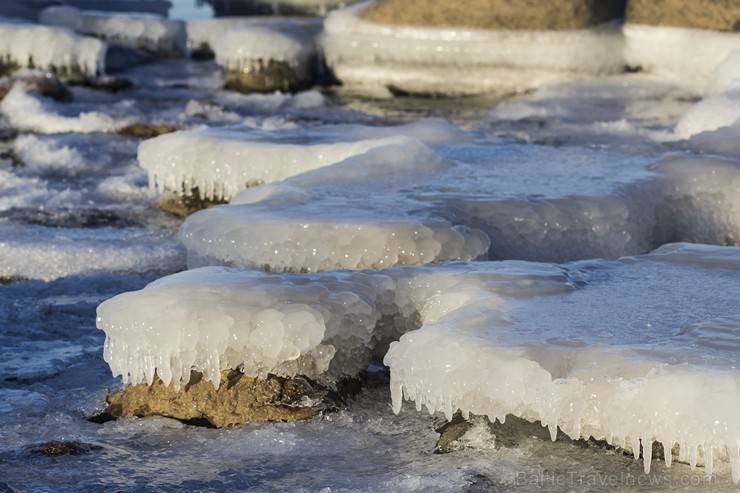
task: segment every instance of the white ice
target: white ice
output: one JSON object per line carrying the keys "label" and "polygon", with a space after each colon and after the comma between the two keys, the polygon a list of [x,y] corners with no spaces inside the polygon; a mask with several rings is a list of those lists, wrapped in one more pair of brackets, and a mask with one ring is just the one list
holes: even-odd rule
{"label": "white ice", "polygon": [[310,34],[316,34],[321,28],[321,19],[315,18],[293,18],[287,19],[283,17],[220,17],[215,18],[196,20],[187,23],[188,48],[193,49],[208,47],[213,49],[216,39],[229,31],[260,27],[270,29],[274,31],[295,29]]}
{"label": "white ice", "polygon": [[[246,187],[280,180],[314,169],[334,164],[374,148],[399,142],[400,136],[415,136],[429,143],[440,143],[466,139],[460,130],[440,120],[428,120],[395,127],[369,127],[354,125],[326,125],[311,131],[294,129],[290,124],[284,131],[260,132],[250,131],[242,127],[180,131],[144,141],[138,148],[139,165],[148,171],[152,188],[162,191],[166,190],[188,195],[197,187],[201,196],[208,198],[229,199]],[[197,106],[188,104],[193,111],[208,111],[202,104]],[[308,139],[315,143],[306,145]]]}
{"label": "white ice", "polygon": [[[740,381],[737,376],[740,318],[736,302],[740,249],[675,243],[648,255],[612,261],[582,261],[560,266],[513,261],[395,268],[377,272],[346,272],[306,275],[274,275],[212,267],[193,270],[162,279],[137,292],[122,294],[98,308],[98,327],[106,332],[105,357],[115,374],[122,374],[128,383],[151,382],[155,373],[168,382],[186,382],[193,367],[218,386],[218,370],[241,365],[248,374],[303,374],[327,380],[356,373],[383,344],[403,334],[398,342],[392,342],[384,360],[391,370],[391,393],[395,412],[400,411],[403,397],[451,418],[456,409],[503,420],[509,413],[550,427],[553,438],[558,427],[572,438],[592,436],[639,452],[640,440],[647,451],[654,440],[669,449],[679,446],[679,460],[695,464],[699,456],[710,474],[718,460],[721,471],[729,461],[735,483],[740,477],[740,428],[734,416],[740,402]],[[649,471],[651,456],[645,453],[645,471]]]}
{"label": "white ice", "polygon": [[5,60],[18,64],[20,68],[33,67],[45,70],[57,70],[63,75],[78,72],[82,75],[93,76],[103,73],[105,56],[107,47],[105,43],[95,38],[77,35],[67,29],[0,19],[0,56]]}
{"label": "white ice", "polygon": [[369,4],[363,3],[330,13],[325,22],[325,31],[321,44],[328,65],[343,83],[353,86],[381,89],[390,86],[413,93],[420,92],[465,94],[491,91],[514,92],[533,88],[551,80],[615,73],[623,70],[623,40],[619,25],[607,24],[588,29],[565,31],[480,30],[465,28],[436,28],[382,25],[363,20],[360,15]]}
{"label": "white ice", "polygon": [[149,14],[119,13],[84,11],[68,6],[52,6],[43,10],[39,17],[39,22],[46,25],[66,28],[81,34],[93,36],[117,43],[163,55],[185,55],[187,51],[187,38],[186,23],[182,21],[172,20]]}

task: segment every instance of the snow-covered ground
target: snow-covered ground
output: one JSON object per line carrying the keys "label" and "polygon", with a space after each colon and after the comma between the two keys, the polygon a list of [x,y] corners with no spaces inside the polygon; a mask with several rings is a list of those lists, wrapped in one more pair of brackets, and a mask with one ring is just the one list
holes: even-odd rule
{"label": "snow-covered ground", "polygon": [[[740,126],[738,53],[729,53],[683,77],[660,70],[632,74],[564,75],[532,92],[504,99],[481,96],[449,101],[417,98],[375,99],[348,91],[247,95],[226,91],[218,64],[165,58],[115,74],[134,83],[119,93],[72,85],[72,102],[52,101],[28,82],[12,81],[0,107],[0,488],[28,491],[632,491],[736,491],[740,473],[740,307]],[[86,421],[105,407],[105,394],[127,382],[147,382],[155,375],[182,385],[195,367],[212,380],[220,369],[239,366],[252,375],[305,375],[328,383],[365,373],[365,389],[343,409],[306,422],[247,425],[219,430],[197,428],[164,418],[128,418],[102,424]],[[229,203],[179,219],[155,207],[164,194],[190,193],[195,186],[206,197],[231,199]],[[434,454],[438,427],[459,410],[473,425],[449,454]],[[119,134],[122,127],[158,122],[178,131],[146,140]],[[35,450],[49,441],[78,442],[80,455],[46,456]],[[92,69],[99,63],[96,50],[75,48]],[[37,27],[62,39],[79,40],[72,32]],[[32,41],[31,29],[0,26]],[[700,45],[715,38],[693,34]]]}

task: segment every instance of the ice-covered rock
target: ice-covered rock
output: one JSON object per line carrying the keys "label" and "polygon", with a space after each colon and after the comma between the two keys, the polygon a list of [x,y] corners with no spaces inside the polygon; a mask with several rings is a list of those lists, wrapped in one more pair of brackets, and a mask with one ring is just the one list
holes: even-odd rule
{"label": "ice-covered rock", "polygon": [[293,23],[284,22],[266,25],[255,25],[229,30],[215,38],[211,45],[218,63],[225,68],[228,88],[244,92],[272,92],[276,91],[293,92],[311,87],[315,79],[317,68],[317,54],[314,40],[315,28]]}
{"label": "ice-covered rock", "polygon": [[325,32],[321,42],[327,64],[344,84],[374,90],[387,88],[412,93],[451,94],[468,94],[492,91],[503,92],[516,92],[540,86],[546,81],[621,72],[623,68],[621,29],[616,25],[603,25],[587,29],[558,31],[508,30],[489,30],[462,28],[393,26],[374,23],[361,18],[368,4],[364,3],[330,13],[325,22]]}
{"label": "ice-covered rock", "polygon": [[51,6],[40,13],[39,20],[42,24],[66,28],[81,34],[89,35],[104,39],[110,42],[121,44],[159,54],[179,56],[185,55],[187,51],[186,43],[187,39],[186,25],[184,21],[170,20],[153,15],[126,13],[109,13],[90,11],[82,11],[76,8],[68,6]]}
{"label": "ice-covered rock", "polygon": [[232,199],[231,204],[196,213],[184,222],[179,235],[188,249],[189,266],[228,265],[279,271],[305,271],[376,268],[451,260],[470,260],[480,257],[560,262],[581,258],[616,257],[648,251],[668,241],[716,242],[737,245],[737,182],[740,172],[736,161],[676,158],[654,166],[652,158],[568,147],[557,149],[532,145],[507,155],[495,142],[442,145],[436,151],[407,138],[380,146],[336,164],[298,175],[276,183],[243,191]]}
{"label": "ice-covered rock", "polygon": [[[327,125],[308,132],[292,129],[272,132],[268,139],[260,133],[248,131],[244,128],[208,129],[181,131],[140,143],[138,154],[139,164],[149,172],[151,186],[157,190],[189,195],[194,188],[198,189],[200,196],[206,199],[228,200],[246,187],[281,180],[309,170],[333,164],[374,148],[398,142],[393,136],[415,136],[429,143],[450,142],[465,138],[460,130],[449,124],[434,119],[393,127],[368,127],[348,125]],[[301,144],[309,138],[316,144],[309,145]]]}
{"label": "ice-covered rock", "polygon": [[330,10],[346,6],[358,0],[204,0],[212,6],[217,16],[241,16],[264,15],[325,15]]}
{"label": "ice-covered rock", "polygon": [[740,49],[740,32],[723,32],[683,27],[675,27],[648,25],[627,22],[622,28],[624,35],[624,59],[629,66],[638,67],[645,71],[678,81],[684,84],[694,84],[698,90],[705,93],[711,89],[714,70],[725,60],[730,53]]}
{"label": "ice-covered rock", "polygon": [[98,307],[98,327],[106,332],[105,357],[115,374],[122,374],[125,382],[153,382],[155,375],[176,386],[187,382],[193,368],[218,387],[223,369],[241,367],[247,375],[300,374],[326,380],[359,372],[379,348],[393,338],[384,361],[390,367],[393,407],[399,413],[404,398],[451,418],[456,409],[503,420],[510,414],[548,426],[554,439],[558,428],[572,438],[592,437],[630,448],[639,456],[641,441],[646,472],[650,469],[652,442],[660,441],[668,451],[677,443],[681,459],[693,462],[702,455],[708,472],[730,466],[736,483],[740,476],[739,429],[735,414],[740,402],[740,380],[737,373],[740,320],[736,305],[740,249],[675,243],[643,256],[612,261],[596,260],[557,265],[510,261],[393,268],[379,272],[338,272],[329,274],[279,275],[219,268],[195,269],[156,281],[143,290],[119,295]]}
{"label": "ice-covered rock", "polygon": [[67,29],[0,19],[0,73],[7,73],[22,68],[37,68],[50,71],[61,77],[78,79],[94,76],[103,72],[106,48],[106,44],[95,38],[77,35]]}

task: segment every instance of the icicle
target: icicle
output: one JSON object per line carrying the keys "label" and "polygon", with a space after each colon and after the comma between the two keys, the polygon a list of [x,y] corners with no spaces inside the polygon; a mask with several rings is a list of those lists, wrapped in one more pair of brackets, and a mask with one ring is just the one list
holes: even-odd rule
{"label": "icicle", "polygon": [[451,421],[453,417],[453,410],[452,401],[451,397],[447,397],[443,399],[443,411],[447,421]]}
{"label": "icicle", "polygon": [[644,473],[649,475],[650,471],[652,458],[652,450],[653,440],[647,440],[643,442],[643,453],[642,451],[644,466]]}
{"label": "icicle", "polygon": [[671,467],[672,463],[672,452],[673,442],[665,441],[663,441],[664,453],[664,458],[666,466],[667,467]]}
{"label": "icicle", "polygon": [[693,471],[695,469],[697,461],[698,446],[693,444],[690,448],[689,454],[690,456],[689,462],[690,460],[690,467]]}
{"label": "icicle", "polygon": [[550,434],[551,441],[556,441],[557,435],[557,425],[554,423],[548,425],[548,427]]}
{"label": "icicle", "polygon": [[391,384],[391,395],[392,409],[395,414],[399,414],[401,410],[402,404],[403,390],[402,385],[396,384]]}
{"label": "icicle", "polygon": [[731,469],[732,473],[732,479],[735,485],[736,484],[740,483],[740,451],[736,440],[727,440],[731,443],[727,443],[726,447],[729,459]]}
{"label": "icicle", "polygon": [[465,409],[461,411],[463,419],[468,420],[469,420],[470,416],[469,410]]}
{"label": "icicle", "polygon": [[706,474],[711,476],[713,472],[713,448],[710,444],[705,444],[704,447],[705,469]]}
{"label": "icicle", "polygon": [[678,458],[680,462],[686,462],[688,458],[688,448],[686,443],[682,442],[679,446],[679,451]]}
{"label": "icicle", "polygon": [[631,438],[631,445],[633,453],[635,460],[639,460],[640,454],[640,442],[639,438],[634,437],[636,438]]}

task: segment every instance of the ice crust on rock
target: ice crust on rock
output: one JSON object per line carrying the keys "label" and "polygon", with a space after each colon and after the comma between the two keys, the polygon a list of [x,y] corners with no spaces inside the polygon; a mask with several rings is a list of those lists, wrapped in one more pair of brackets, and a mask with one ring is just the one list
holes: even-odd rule
{"label": "ice crust on rock", "polygon": [[[157,190],[188,194],[196,187],[202,197],[228,200],[246,187],[281,180],[309,170],[331,165],[374,148],[401,142],[404,135],[417,136],[430,143],[449,142],[464,138],[455,127],[442,121],[431,120],[393,127],[376,128],[353,125],[327,125],[317,130],[306,132],[291,129],[273,132],[268,136],[242,128],[208,129],[180,131],[150,139],[139,145],[138,162],[149,174],[151,187]],[[310,140],[315,143],[308,145],[303,142]]]}
{"label": "ice crust on rock", "polygon": [[[679,460],[694,463],[701,457],[708,472],[730,466],[736,484],[740,478],[740,427],[734,415],[740,403],[740,378],[737,372],[740,324],[736,301],[740,254],[739,248],[673,243],[650,254],[613,261],[594,260],[558,265],[514,261],[401,267],[372,272],[341,272],[301,275],[279,275],[212,267],[192,270],[156,281],[141,291],[119,295],[98,307],[98,327],[106,332],[105,359],[128,383],[151,381],[156,373],[167,382],[186,383],[192,367],[217,383],[220,369],[239,366],[248,374],[302,374],[325,380],[360,372],[372,354],[393,338],[384,361],[390,368],[393,409],[399,413],[404,398],[451,418],[456,409],[503,420],[509,413],[549,427],[553,438],[558,428],[573,438],[592,436],[638,452],[659,440],[667,450],[666,463],[670,465],[672,447],[679,446]],[[645,471],[649,471],[652,456],[644,454]]]}
{"label": "ice crust on rock", "polygon": [[216,56],[217,62],[228,70],[240,70],[257,60],[261,60],[266,63],[271,60],[285,63],[295,70],[305,70],[316,54],[313,38],[314,33],[309,30],[303,30],[299,25],[273,23],[269,25],[255,25],[229,30],[223,33],[214,39],[211,46]]}
{"label": "ice crust on rock", "polygon": [[187,51],[187,34],[185,21],[170,20],[154,15],[127,13],[110,13],[90,11],[83,11],[73,7],[65,6],[52,6],[43,10],[39,16],[39,22],[46,25],[66,28],[81,34],[94,36],[105,40],[164,55],[185,55]]}
{"label": "ice crust on rock", "polygon": [[[391,87],[413,93],[434,93],[465,94],[491,91],[514,92],[536,87],[547,81],[568,77],[615,73],[623,70],[622,50],[623,42],[620,26],[607,24],[590,29],[566,31],[534,31],[480,30],[464,28],[434,28],[379,25],[362,19],[361,15],[369,3],[362,3],[329,14],[325,22],[325,32],[320,42],[328,65],[343,83],[355,86],[373,88]],[[465,77],[460,77],[460,69],[465,69]]]}
{"label": "ice crust on rock", "polygon": [[715,68],[723,62],[732,51],[740,50],[740,32],[719,32],[699,29],[662,26],[652,26],[627,23],[622,28],[625,40],[624,58],[627,64],[664,77],[679,80],[684,84],[693,84],[698,90],[705,91],[712,86],[712,80]]}
{"label": "ice crust on rock", "polygon": [[[207,47],[213,49],[217,39],[229,32],[258,28],[258,30],[251,33],[255,35],[260,32],[259,28],[268,29],[268,39],[271,33],[292,32],[309,36],[305,40],[312,44],[312,38],[321,28],[321,20],[313,18],[253,17],[218,17],[214,18],[190,21],[187,25],[188,45],[190,49],[195,49]],[[223,51],[222,56],[226,57],[230,52],[233,58],[236,54],[236,45],[244,45],[244,56],[252,50],[256,50],[251,55],[261,55],[267,44],[267,39],[260,40],[258,46],[251,47],[244,43],[245,39],[240,40],[241,35],[235,34],[231,39],[231,47],[225,37],[219,44]],[[281,57],[282,61],[287,61],[287,52],[282,52],[273,46],[276,55]]]}
{"label": "ice crust on rock", "polygon": [[104,63],[107,47],[105,43],[95,38],[77,35],[67,29],[5,20],[0,17],[0,56],[5,64],[16,64],[18,68],[33,67],[52,71],[64,76],[94,76],[104,72]]}

